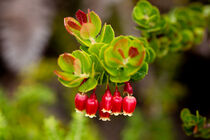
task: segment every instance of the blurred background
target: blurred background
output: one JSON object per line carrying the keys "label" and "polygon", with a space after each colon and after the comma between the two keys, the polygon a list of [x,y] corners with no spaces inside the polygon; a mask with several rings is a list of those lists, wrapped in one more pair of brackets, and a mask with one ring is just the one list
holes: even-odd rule
{"label": "blurred background", "polygon": [[[74,106],[74,96],[77,91],[73,89],[66,88],[59,83],[53,71],[58,68],[57,63],[57,58],[61,53],[70,52],[80,47],[74,37],[68,34],[63,25],[63,18],[69,16],[74,17],[74,13],[79,9],[83,10],[86,12],[88,8],[95,11],[101,18],[104,23],[111,24],[117,36],[121,34],[139,36],[139,31],[134,27],[136,26],[131,17],[132,9],[138,0],[34,0],[1,0],[0,3],[0,140],[65,140],[81,140],[85,139],[94,140],[178,140],[193,140],[193,137],[186,136],[182,128],[182,123],[180,119],[180,112],[182,108],[187,107],[194,113],[198,109],[200,114],[210,119],[209,81],[210,77],[210,43],[207,30],[203,42],[199,46],[195,46],[189,51],[182,53],[178,53],[159,58],[150,66],[149,73],[144,80],[138,82],[133,84],[134,90],[134,95],[138,101],[137,108],[133,116],[129,118],[124,116],[116,117],[111,117],[111,122],[102,122],[97,119],[89,119],[75,113]],[[194,2],[200,2],[204,4],[210,4],[210,0],[150,0],[150,2],[159,8],[162,13],[166,13],[174,7],[185,5]],[[105,88],[97,89],[97,93],[104,93]]]}

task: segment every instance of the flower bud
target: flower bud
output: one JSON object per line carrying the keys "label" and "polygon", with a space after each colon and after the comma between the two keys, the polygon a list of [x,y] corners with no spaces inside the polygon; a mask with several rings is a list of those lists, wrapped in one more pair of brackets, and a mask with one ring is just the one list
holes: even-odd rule
{"label": "flower bud", "polygon": [[125,82],[124,91],[124,93],[128,93],[129,95],[133,95],[133,89],[130,83],[131,82]]}
{"label": "flower bud", "polygon": [[132,116],[132,114],[134,111],[136,106],[136,102],[137,102],[135,97],[133,96],[129,96],[129,95],[125,97],[124,96],[123,103],[123,113],[126,117],[126,114],[128,116]]}
{"label": "flower bud", "polygon": [[97,111],[98,107],[98,102],[96,96],[95,91],[94,91],[87,100],[86,105],[86,115],[84,116],[87,116],[91,118],[96,117],[96,115],[95,115]]}
{"label": "flower bud", "polygon": [[112,101],[112,115],[113,113],[116,117],[117,116],[121,114],[122,104],[123,99],[120,95],[120,92],[118,90],[117,85],[116,87]]}
{"label": "flower bud", "polygon": [[86,106],[86,102],[88,98],[88,96],[86,94],[82,93],[77,93],[75,97],[75,108],[76,112],[80,112],[84,111]]}
{"label": "flower bud", "polygon": [[102,111],[103,105],[101,101],[99,111],[99,116],[100,116],[99,120],[106,121],[110,121],[110,117],[109,119],[110,116],[110,113],[105,112],[107,113],[105,113]]}
{"label": "flower bud", "polygon": [[105,114],[105,112],[110,113],[111,113],[112,105],[112,96],[111,92],[109,88],[109,86],[107,86],[107,88],[104,95],[103,94],[102,101],[102,110]]}

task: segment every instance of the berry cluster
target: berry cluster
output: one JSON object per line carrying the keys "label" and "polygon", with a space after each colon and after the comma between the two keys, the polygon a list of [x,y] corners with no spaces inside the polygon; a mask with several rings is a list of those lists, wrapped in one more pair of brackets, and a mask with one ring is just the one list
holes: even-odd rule
{"label": "berry cluster", "polygon": [[[133,89],[130,83],[128,82],[126,82],[124,88],[124,94],[126,94],[125,98],[121,97],[121,96],[117,86],[116,85],[115,91],[113,97],[112,95],[108,85],[107,88],[104,94],[100,103],[98,101],[96,97],[95,90],[93,90],[93,92],[88,99],[88,95],[84,93],[77,93],[75,97],[75,108],[77,112],[81,112],[86,111],[85,117],[86,116],[91,118],[96,117],[97,110],[99,109],[99,112],[100,120],[105,121],[110,121],[110,115],[114,115],[117,116],[121,114],[125,115],[126,116],[132,116],[133,111],[134,112],[136,105],[136,99],[133,95]],[[121,112],[123,109],[123,113]]]}

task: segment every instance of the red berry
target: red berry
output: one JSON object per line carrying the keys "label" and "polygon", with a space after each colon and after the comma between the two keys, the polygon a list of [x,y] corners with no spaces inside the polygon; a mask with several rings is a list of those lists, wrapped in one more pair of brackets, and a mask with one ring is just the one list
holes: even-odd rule
{"label": "red berry", "polygon": [[133,96],[129,96],[129,95],[125,97],[124,96],[123,103],[123,113],[126,117],[126,114],[128,116],[132,116],[133,111],[134,112],[136,105],[137,102],[135,97]]}
{"label": "red berry", "polygon": [[130,83],[131,82],[125,82],[124,91],[124,93],[128,93],[129,95],[133,95],[133,89]]}
{"label": "red berry", "polygon": [[77,93],[75,97],[75,109],[77,112],[81,112],[85,110],[86,104],[86,100],[87,102],[88,96],[86,94],[82,93]]}
{"label": "red berry", "polygon": [[111,92],[109,88],[109,86],[107,86],[107,88],[104,95],[103,94],[102,101],[102,110],[105,114],[105,112],[110,113],[111,113],[112,105],[112,96]]}
{"label": "red berry", "polygon": [[102,110],[103,106],[102,108],[103,105],[101,101],[100,105],[99,114],[100,117],[99,120],[106,121],[110,121],[110,113],[106,113],[108,112],[104,113]]}
{"label": "red berry", "polygon": [[98,102],[96,96],[95,91],[94,91],[87,100],[86,105],[86,115],[84,116],[87,116],[91,118],[96,117],[96,115],[95,115],[97,111],[98,107]]}
{"label": "red berry", "polygon": [[122,103],[123,99],[120,95],[120,92],[118,90],[117,85],[116,87],[112,101],[112,114],[115,114],[113,115],[118,116],[120,113],[121,115]]}

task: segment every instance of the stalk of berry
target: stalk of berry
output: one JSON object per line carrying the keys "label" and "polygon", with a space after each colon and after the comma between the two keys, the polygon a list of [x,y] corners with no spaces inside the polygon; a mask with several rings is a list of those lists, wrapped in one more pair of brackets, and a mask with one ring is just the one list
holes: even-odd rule
{"label": "stalk of berry", "polygon": [[126,94],[126,93],[130,95],[133,95],[133,89],[130,83],[131,82],[125,82],[124,90],[124,94]]}

